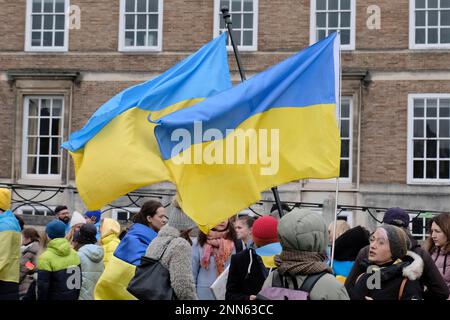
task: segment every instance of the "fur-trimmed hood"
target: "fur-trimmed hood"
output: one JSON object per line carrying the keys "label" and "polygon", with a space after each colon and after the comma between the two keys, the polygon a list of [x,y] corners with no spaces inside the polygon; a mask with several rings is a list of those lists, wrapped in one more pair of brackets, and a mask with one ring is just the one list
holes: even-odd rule
{"label": "fur-trimmed hood", "polygon": [[412,258],[413,259],[411,263],[403,268],[403,273],[402,271],[403,276],[413,281],[419,279],[423,273],[424,265],[423,259],[417,254],[416,253],[412,251],[407,251],[407,256]]}

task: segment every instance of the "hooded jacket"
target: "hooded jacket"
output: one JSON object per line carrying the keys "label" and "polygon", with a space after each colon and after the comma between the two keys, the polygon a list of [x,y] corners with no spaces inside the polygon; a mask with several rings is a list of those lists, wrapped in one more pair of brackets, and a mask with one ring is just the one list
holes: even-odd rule
{"label": "hooded jacket", "polygon": [[[387,265],[378,267],[370,266],[369,262],[365,260],[365,265],[368,268],[366,272],[360,275],[356,281],[355,287],[352,293],[352,299],[361,300],[365,300],[366,296],[376,300],[418,300],[422,299],[422,288],[418,280],[422,276],[424,262],[421,257],[412,251],[408,251],[407,256],[393,263],[392,262]],[[379,278],[378,288],[376,282],[376,271],[380,274]],[[402,292],[401,286],[404,279],[406,281]],[[369,284],[375,286],[371,289]],[[370,267],[374,268],[370,272]]]}
{"label": "hooded jacket", "polygon": [[67,239],[63,238],[57,238],[50,241],[46,250],[38,259],[37,300],[78,300],[81,286],[81,281],[80,259],[76,251],[72,248]]}
{"label": "hooded jacket", "polygon": [[[284,251],[285,250],[314,252],[321,253],[325,253],[327,242],[327,229],[324,221],[317,219],[317,214],[309,210],[295,208],[280,220],[278,226],[278,236]],[[311,300],[348,300],[349,298],[346,290],[342,284],[330,273],[322,276],[316,283],[310,291],[309,296]],[[307,274],[297,274],[295,277],[300,288],[307,277]],[[273,275],[277,270],[269,275],[264,283],[263,288],[272,286]],[[292,282],[288,280],[289,288],[293,289],[294,287]]]}
{"label": "hooded jacket", "polygon": [[161,264],[169,271],[171,284],[171,285],[178,300],[197,300],[196,290],[192,272],[192,265],[191,246],[188,241],[180,237],[180,233],[176,228],[166,225],[159,231],[158,235],[150,244],[146,252],[146,256],[153,259],[160,259]]}
{"label": "hooded jacket", "polygon": [[94,300],[93,293],[96,285],[100,277],[104,270],[103,259],[104,255],[102,247],[94,244],[88,244],[83,246],[78,250],[78,254],[80,258],[82,277],[82,283],[79,300]]}
{"label": "hooded jacket", "polygon": [[[19,293],[21,297],[26,294],[28,290],[30,285],[33,281],[33,274],[36,270],[38,254],[41,248],[38,241],[35,241],[21,248],[22,254],[20,264],[20,274]],[[29,261],[31,263],[35,266],[35,270],[31,270],[26,267],[26,265]]]}
{"label": "hooded jacket", "polygon": [[106,267],[118,245],[119,245],[120,241],[118,237],[120,233],[120,225],[115,219],[105,218],[101,226],[101,242],[103,246],[104,254],[103,262],[105,267]]}
{"label": "hooded jacket", "polygon": [[450,260],[449,253],[445,254],[440,250],[436,250],[430,255],[433,260],[437,268],[442,276],[444,281],[449,289],[450,289]]}

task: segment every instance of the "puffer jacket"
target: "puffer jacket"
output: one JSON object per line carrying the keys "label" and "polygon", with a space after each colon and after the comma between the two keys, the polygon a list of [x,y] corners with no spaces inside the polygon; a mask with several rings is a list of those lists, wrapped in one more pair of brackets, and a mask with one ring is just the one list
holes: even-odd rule
{"label": "puffer jacket", "polygon": [[103,246],[104,256],[103,260],[105,267],[111,259],[113,254],[120,242],[118,237],[120,233],[120,224],[116,220],[109,218],[105,218],[102,223],[100,228],[101,238],[101,242]]}
{"label": "puffer jacket", "polygon": [[[383,266],[370,266],[369,262],[365,260],[365,266],[372,269],[370,272],[369,269],[358,277],[352,295],[352,299],[359,300],[365,300],[367,296],[375,300],[418,300],[422,299],[422,288],[418,279],[422,276],[424,263],[421,257],[412,251],[408,251],[407,256],[393,263]],[[379,282],[377,287],[376,278],[376,272],[379,272]],[[405,280],[404,288],[401,289],[402,284]]]}
{"label": "puffer jacket", "polygon": [[81,286],[81,280],[80,259],[77,253],[71,246],[67,239],[63,238],[57,238],[50,241],[46,250],[38,259],[37,296],[37,300],[78,300]]}
{"label": "puffer jacket", "polygon": [[82,246],[78,251],[78,254],[80,258],[81,266],[82,279],[82,283],[79,300],[94,300],[93,292],[98,281],[100,277],[104,270],[103,258],[104,256],[103,249],[101,246],[92,244]]}
{"label": "puffer jacket", "polygon": [[430,255],[433,260],[436,266],[443,278],[448,288],[450,289],[450,256],[449,258],[450,253],[445,254],[440,250],[436,250]]}
{"label": "puffer jacket", "polygon": [[157,237],[149,244],[146,252],[146,256],[153,259],[158,259],[161,257],[160,263],[169,271],[171,284],[171,285],[178,300],[197,300],[196,290],[192,272],[192,264],[191,247],[187,240],[180,237],[180,232],[176,229],[166,224],[159,232]]}
{"label": "puffer jacket", "polygon": [[[308,209],[302,209],[294,208],[291,212],[286,215],[279,221],[278,228],[278,234],[283,250],[300,251],[325,253],[327,245],[327,228],[325,223],[322,218],[315,213]],[[338,281],[331,273],[327,273],[320,278],[315,284],[309,293],[310,300],[349,300],[349,297],[343,284]],[[295,276],[298,286],[301,287],[308,275],[306,274],[296,274]],[[274,273],[279,271],[277,270],[269,275],[264,283],[263,288],[271,287]],[[288,287],[293,289],[294,285],[287,276]]]}
{"label": "puffer jacket", "polygon": [[[35,241],[21,248],[22,254],[20,264],[20,274],[19,291],[19,295],[22,296],[26,294],[28,290],[30,285],[33,281],[33,275],[36,270],[38,254],[41,248],[39,242]],[[35,269],[31,270],[25,266],[28,262],[32,263],[35,267]]]}

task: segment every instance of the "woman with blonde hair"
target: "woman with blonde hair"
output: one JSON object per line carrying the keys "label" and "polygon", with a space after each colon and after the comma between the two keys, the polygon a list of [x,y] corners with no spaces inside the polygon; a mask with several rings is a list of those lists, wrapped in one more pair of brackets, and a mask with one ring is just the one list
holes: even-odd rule
{"label": "woman with blonde hair", "polygon": [[69,227],[70,227],[69,231],[66,235],[65,238],[68,240],[72,247],[74,247],[76,243],[76,238],[82,225],[86,224],[86,220],[79,212],[75,211],[74,212],[70,221]]}

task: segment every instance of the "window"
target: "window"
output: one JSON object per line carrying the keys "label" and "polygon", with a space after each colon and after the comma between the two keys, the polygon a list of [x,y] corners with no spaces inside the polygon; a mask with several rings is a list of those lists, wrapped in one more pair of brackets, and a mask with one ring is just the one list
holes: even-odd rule
{"label": "window", "polygon": [[415,94],[409,95],[408,118],[408,183],[429,184],[450,184],[450,94]]}
{"label": "window", "polygon": [[424,213],[419,214],[421,215],[414,214],[410,214],[410,219],[409,230],[414,238],[417,240],[426,240],[429,235],[430,235],[429,232],[428,227],[433,216],[432,214]]}
{"label": "window", "polygon": [[120,5],[119,41],[119,51],[161,51],[162,47],[162,24],[163,0],[121,0]]}
{"label": "window", "polygon": [[352,99],[344,96],[341,100],[340,109],[340,124],[341,146],[340,176],[340,178],[351,180],[352,174],[352,109]]}
{"label": "window", "polygon": [[413,49],[446,48],[450,48],[450,0],[410,0],[410,48]]}
{"label": "window", "polygon": [[326,37],[330,34],[339,30],[341,34],[341,49],[346,50],[355,50],[355,0],[311,0],[311,12],[310,35],[310,42],[312,44]]}
{"label": "window", "polygon": [[23,206],[16,209],[15,212],[19,214],[26,215],[30,215],[49,216],[53,216],[54,214],[53,209],[54,211],[54,206],[53,208],[49,208],[42,206]]}
{"label": "window", "polygon": [[[215,37],[227,30],[222,14],[220,10],[223,6],[227,6],[231,15],[231,18],[233,30],[233,38],[238,47],[239,50],[246,51],[257,51],[258,17],[258,0],[215,0],[214,11],[214,35]],[[228,36],[227,43],[228,49],[232,50],[230,39]]]}
{"label": "window", "polygon": [[112,212],[111,218],[117,220],[118,222],[125,223],[129,221],[132,217],[134,214],[139,212],[140,208],[136,207],[126,207],[128,208],[118,209],[113,209]]}
{"label": "window", "polygon": [[62,152],[60,146],[62,142],[63,134],[63,96],[55,96],[53,97],[25,97],[24,102],[23,137],[22,176],[24,178],[61,179],[62,169]]}
{"label": "window", "polygon": [[68,30],[66,20],[66,13],[69,7],[69,0],[27,0],[27,17],[25,42],[26,40],[25,49],[27,51],[68,51]]}

